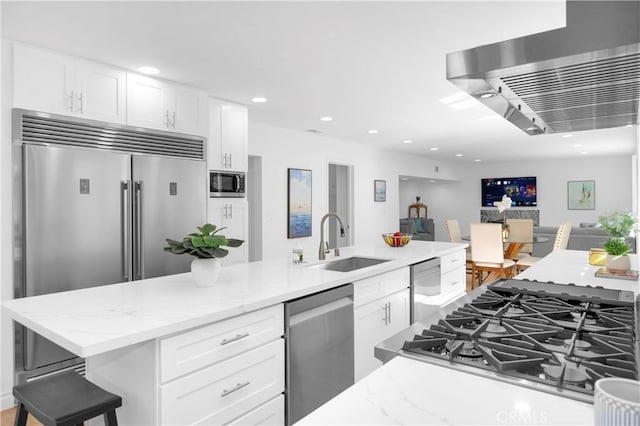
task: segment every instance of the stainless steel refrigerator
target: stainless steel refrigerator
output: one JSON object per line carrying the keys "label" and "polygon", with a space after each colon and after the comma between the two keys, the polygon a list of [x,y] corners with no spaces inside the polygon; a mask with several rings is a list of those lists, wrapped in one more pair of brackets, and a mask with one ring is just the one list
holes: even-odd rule
{"label": "stainless steel refrigerator", "polygon": [[[164,251],[165,238],[180,239],[206,221],[206,168],[204,160],[204,141],[199,138],[38,113],[15,110],[14,130],[19,133],[18,141],[22,168],[22,238],[23,259],[20,296],[31,296],[148,278],[188,271],[191,259],[187,256],[177,256]],[[26,377],[59,369],[78,361],[76,356],[28,329],[22,329],[22,346],[17,350],[17,366]]]}

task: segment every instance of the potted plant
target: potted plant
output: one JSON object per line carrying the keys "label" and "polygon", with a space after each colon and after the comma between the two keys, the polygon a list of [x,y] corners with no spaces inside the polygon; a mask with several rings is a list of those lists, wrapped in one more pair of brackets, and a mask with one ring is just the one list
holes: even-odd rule
{"label": "potted plant", "polygon": [[629,236],[637,220],[630,212],[616,211],[609,215],[599,217],[599,223],[601,227],[611,238],[604,244],[604,248],[607,253],[607,257],[605,265],[608,271],[615,273],[624,273],[630,269],[630,261],[628,256],[629,248],[625,238]]}
{"label": "potted plant", "polygon": [[199,232],[189,234],[180,241],[170,239],[166,239],[168,246],[163,249],[177,255],[187,254],[195,257],[191,264],[191,271],[197,286],[202,287],[207,287],[215,284],[219,275],[221,269],[221,265],[219,259],[226,257],[230,251],[222,247],[238,247],[243,244],[244,240],[233,239],[229,239],[217,233],[226,228],[218,228],[214,225],[209,223],[197,227]]}

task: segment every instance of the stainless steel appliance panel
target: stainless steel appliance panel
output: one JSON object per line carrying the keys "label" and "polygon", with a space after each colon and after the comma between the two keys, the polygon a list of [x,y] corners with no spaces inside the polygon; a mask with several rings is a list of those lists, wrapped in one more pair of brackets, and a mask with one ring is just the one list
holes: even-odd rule
{"label": "stainless steel appliance panel", "polygon": [[[125,211],[129,201],[122,185],[130,180],[130,155],[110,152],[100,152],[82,149],[24,144],[25,204],[25,263],[26,297],[126,281],[129,274],[127,261],[125,257],[128,242],[126,222],[128,218]],[[31,369],[75,356],[27,329],[25,361],[25,369]]]}
{"label": "stainless steel appliance panel", "polygon": [[420,263],[411,265],[410,270],[410,279],[411,283],[410,288],[410,324],[421,320],[423,316],[427,315],[435,308],[430,305],[426,305],[417,301],[423,296],[434,296],[440,294],[441,290],[441,271],[440,258],[433,258]]}
{"label": "stainless steel appliance panel", "polygon": [[186,235],[196,231],[196,226],[200,226],[206,221],[206,167],[204,161],[154,156],[143,156],[133,155],[133,196],[134,202],[133,217],[135,238],[134,243],[134,279],[141,279],[186,272],[190,270],[190,264],[193,258],[187,255],[177,256],[162,249],[167,246],[165,238],[180,240]]}
{"label": "stainless steel appliance panel", "polygon": [[287,331],[287,424],[293,424],[350,386],[354,383],[353,291],[353,285],[351,284],[312,295],[286,304]]}

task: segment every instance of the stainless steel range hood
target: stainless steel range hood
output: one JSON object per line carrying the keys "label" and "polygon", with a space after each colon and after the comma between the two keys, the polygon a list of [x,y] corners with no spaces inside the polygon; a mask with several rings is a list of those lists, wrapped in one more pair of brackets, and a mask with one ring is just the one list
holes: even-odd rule
{"label": "stainless steel range hood", "polygon": [[447,79],[471,95],[530,135],[598,129],[639,123],[640,81],[640,1],[566,1],[567,27],[447,54]]}

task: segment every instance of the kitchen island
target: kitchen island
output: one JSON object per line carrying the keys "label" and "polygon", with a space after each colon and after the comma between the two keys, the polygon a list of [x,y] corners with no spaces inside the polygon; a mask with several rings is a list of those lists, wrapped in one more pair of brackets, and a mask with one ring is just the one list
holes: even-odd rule
{"label": "kitchen island", "polygon": [[[216,286],[208,288],[196,288],[189,273],[12,300],[3,302],[3,310],[7,316],[76,354],[86,358],[88,378],[123,397],[123,407],[117,411],[121,424],[176,424],[193,423],[184,413],[197,417],[202,405],[184,398],[186,385],[201,389],[232,370],[239,371],[247,368],[233,364],[239,358],[246,366],[258,366],[256,376],[265,371],[281,371],[279,379],[262,378],[259,391],[254,392],[249,385],[241,391],[245,381],[233,381],[232,385],[215,383],[221,387],[225,406],[221,406],[220,413],[233,404],[235,413],[248,411],[250,407],[261,404],[250,399],[262,390],[269,388],[275,394],[282,394],[284,373],[283,346],[283,302],[343,285],[399,270],[428,259],[464,252],[465,244],[414,241],[403,248],[392,248],[382,243],[371,246],[357,246],[342,248],[342,258],[357,256],[388,259],[383,263],[349,272],[332,271],[317,267],[318,262],[292,266],[288,261],[265,261],[224,267]],[[225,423],[238,418],[226,414],[213,420]],[[250,329],[251,336],[245,338],[245,331],[239,331],[238,321]],[[199,386],[192,381],[208,377],[212,380]],[[230,337],[221,336],[220,324],[224,325]],[[194,347],[198,353],[187,353]]]}
{"label": "kitchen island", "polygon": [[[587,425],[593,424],[593,404],[562,397],[515,384],[494,380],[474,374],[416,360],[397,356],[380,368],[297,423],[310,425],[353,424],[420,424],[424,425],[457,424],[526,424]],[[599,267],[588,265],[588,252],[569,250],[555,251],[521,274],[517,278],[568,284],[599,286],[611,289],[632,291],[637,296],[640,290],[639,282],[595,277],[594,273]],[[631,255],[632,269],[638,269],[638,255]]]}

